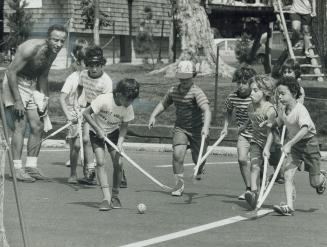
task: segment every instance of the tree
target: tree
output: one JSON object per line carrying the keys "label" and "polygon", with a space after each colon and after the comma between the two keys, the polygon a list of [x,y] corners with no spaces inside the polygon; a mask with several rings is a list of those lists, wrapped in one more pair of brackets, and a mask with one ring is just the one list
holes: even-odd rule
{"label": "tree", "polygon": [[[216,50],[216,46],[214,43],[214,38],[207,15],[204,8],[200,3],[200,0],[171,0],[175,20],[177,27],[177,31],[181,39],[181,54],[179,58],[175,63],[153,73],[165,71],[167,76],[173,76],[176,69],[176,63],[184,59],[190,59],[197,64],[197,69],[200,74],[211,74],[215,72]],[[220,58],[219,61],[219,70],[222,75],[226,77],[230,77],[234,71],[234,68],[228,65]]]}
{"label": "tree", "polygon": [[8,5],[12,10],[13,8],[14,12],[9,14],[4,13],[8,21],[7,24],[10,30],[9,34],[5,40],[7,49],[14,48],[15,48],[26,40],[27,40],[31,31],[33,23],[31,20],[32,16],[32,14],[25,11],[25,6],[26,8],[27,4],[25,0],[7,0]]}
{"label": "tree", "polygon": [[85,25],[85,29],[91,29],[93,30],[94,38],[94,42],[96,45],[100,45],[100,43],[99,30],[103,27],[109,26],[111,23],[110,16],[104,12],[99,10],[99,1],[101,0],[82,0],[81,2],[82,12],[81,17],[82,15],[83,22]]}

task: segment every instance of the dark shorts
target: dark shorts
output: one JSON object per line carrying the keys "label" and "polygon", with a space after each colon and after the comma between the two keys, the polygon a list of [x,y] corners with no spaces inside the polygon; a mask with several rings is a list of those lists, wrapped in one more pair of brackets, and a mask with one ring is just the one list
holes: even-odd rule
{"label": "dark shorts", "polygon": [[303,160],[305,167],[305,171],[309,172],[310,176],[315,176],[320,174],[320,162],[321,158],[318,140],[315,136],[310,138],[302,140],[294,145],[291,150],[292,163],[296,166],[300,166]]}
{"label": "dark shorts", "polygon": [[280,160],[282,153],[281,149],[281,145],[279,144],[274,143],[271,145],[269,161],[269,165],[270,165],[276,168]]}
{"label": "dark shorts", "polygon": [[[109,152],[116,150],[112,147],[106,142],[102,139],[97,136],[93,131],[91,131],[89,132],[90,136],[90,139],[93,150],[94,152],[96,148],[100,148],[105,149],[105,145],[106,145]],[[119,128],[111,133],[107,134],[107,138],[111,141],[116,145],[117,145],[119,136]]]}
{"label": "dark shorts", "polygon": [[305,25],[310,26],[312,21],[312,18],[310,14],[303,14],[293,13],[291,14],[290,15],[291,21],[300,21],[302,25]]}
{"label": "dark shorts", "polygon": [[[176,126],[173,131],[173,146],[182,145],[187,145],[187,147],[191,149],[192,153],[194,152],[194,153],[198,154],[200,149],[201,143],[201,129],[195,130],[197,131],[191,130],[189,131]],[[203,155],[205,154],[209,143],[209,138],[206,138],[205,143],[204,141]]]}

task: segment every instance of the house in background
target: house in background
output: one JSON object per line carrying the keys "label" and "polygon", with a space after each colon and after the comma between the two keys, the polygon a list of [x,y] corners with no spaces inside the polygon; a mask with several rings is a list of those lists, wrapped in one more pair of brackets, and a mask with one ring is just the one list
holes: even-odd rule
{"label": "house in background", "polygon": [[[104,52],[108,62],[142,62],[143,55],[135,53],[133,45],[136,37],[139,32],[141,22],[145,20],[146,14],[144,11],[145,7],[150,7],[152,12],[153,17],[151,21],[152,31],[154,40],[153,57],[157,59],[160,45],[161,47],[161,58],[168,59],[168,53],[169,39],[171,31],[171,17],[169,16],[171,11],[171,5],[169,0],[99,0],[100,4],[100,10],[110,16],[111,24],[100,29],[100,40],[101,46],[104,46]],[[91,29],[86,29],[81,16],[81,0],[26,0],[29,4],[25,10],[33,14],[33,27],[30,38],[45,38],[48,27],[54,24],[60,24],[65,25],[69,32],[65,48],[62,49],[53,66],[58,66],[63,67],[68,65],[71,59],[70,54],[71,48],[77,38],[84,38],[92,42],[93,39],[93,33]],[[4,7],[4,12],[9,14],[11,10],[5,0]],[[5,19],[3,27],[6,34],[10,31],[6,25]],[[114,35],[115,37],[108,45],[108,43]]]}

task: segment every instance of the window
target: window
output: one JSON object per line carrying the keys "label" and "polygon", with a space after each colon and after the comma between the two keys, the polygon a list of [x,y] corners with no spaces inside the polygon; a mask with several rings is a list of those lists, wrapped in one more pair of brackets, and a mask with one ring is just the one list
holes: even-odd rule
{"label": "window", "polygon": [[[28,5],[24,8],[42,8],[42,0],[25,0],[27,4]],[[22,1],[21,2],[22,4]]]}

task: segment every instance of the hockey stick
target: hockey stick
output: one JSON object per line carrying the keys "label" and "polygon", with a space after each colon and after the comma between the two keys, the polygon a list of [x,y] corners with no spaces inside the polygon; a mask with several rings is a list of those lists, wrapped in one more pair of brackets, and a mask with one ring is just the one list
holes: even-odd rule
{"label": "hockey stick", "polygon": [[199,168],[202,163],[201,160],[202,162],[202,156],[203,152],[204,144],[206,138],[203,134],[201,137],[200,151],[199,149],[198,160],[196,166],[194,167],[193,178],[195,178],[198,172]]}
{"label": "hockey stick", "polygon": [[123,157],[133,166],[138,170],[144,175],[161,188],[165,191],[168,192],[175,190],[175,187],[174,189],[170,187],[163,184],[147,172],[140,166],[134,161],[124,152],[119,150],[117,146],[106,137],[104,137],[104,140],[112,147]]}
{"label": "hockey stick", "polygon": [[267,171],[268,163],[269,162],[267,157],[265,155],[264,158],[263,173],[261,184],[260,193],[259,191],[258,201],[260,201],[263,195],[263,193],[266,188],[265,184],[266,182]]}

